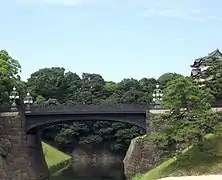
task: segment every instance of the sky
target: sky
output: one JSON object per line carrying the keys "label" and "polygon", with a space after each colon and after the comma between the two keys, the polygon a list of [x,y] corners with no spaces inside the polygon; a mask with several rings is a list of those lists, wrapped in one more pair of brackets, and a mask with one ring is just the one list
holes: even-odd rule
{"label": "sky", "polygon": [[190,65],[195,59],[208,54],[217,48],[222,49],[222,13],[221,8],[222,4],[222,0],[0,0],[1,7],[0,14],[0,49],[5,49],[13,58],[18,60],[22,66],[22,71],[21,75],[24,80],[28,78],[30,74],[41,68],[50,67],[63,67],[68,71],[75,72],[80,75],[84,72],[91,73],[96,73],[102,75],[105,80],[120,81],[124,78],[134,78],[139,79],[145,77],[158,77],[162,74],[168,72],[174,72],[186,75],[190,75]]}

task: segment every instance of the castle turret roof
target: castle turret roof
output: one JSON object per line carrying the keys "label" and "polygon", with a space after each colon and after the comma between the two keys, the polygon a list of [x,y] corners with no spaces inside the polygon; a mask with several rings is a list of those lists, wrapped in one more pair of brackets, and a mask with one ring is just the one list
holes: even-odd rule
{"label": "castle turret roof", "polygon": [[218,48],[217,49],[207,55],[208,56],[201,57],[197,59],[195,59],[194,63],[190,66],[194,68],[195,68],[199,67],[202,63],[202,62],[210,59],[214,57],[219,58],[221,58],[222,60],[222,54]]}

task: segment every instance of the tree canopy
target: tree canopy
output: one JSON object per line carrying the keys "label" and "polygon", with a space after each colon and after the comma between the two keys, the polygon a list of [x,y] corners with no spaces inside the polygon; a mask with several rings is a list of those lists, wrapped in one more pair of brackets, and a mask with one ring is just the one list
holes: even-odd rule
{"label": "tree canopy", "polygon": [[21,68],[21,67],[18,61],[14,59],[9,55],[7,51],[3,50],[0,50],[0,103],[6,102],[10,99],[8,99],[9,95],[8,92],[13,88],[11,87],[15,84],[17,77],[18,79],[18,73],[20,72]]}
{"label": "tree canopy", "polygon": [[211,106],[212,102],[214,98],[209,91],[199,87],[191,78],[185,77],[180,77],[168,83],[168,84],[164,91],[163,102],[164,107],[171,109],[170,113],[164,115],[153,122],[153,126],[156,130],[156,134],[160,143],[162,143],[162,148],[171,153],[179,151],[183,149],[192,145],[198,145],[201,149],[205,135],[209,133],[215,133],[215,127],[219,125],[220,123],[218,115],[212,111]]}
{"label": "tree canopy", "polygon": [[[155,131],[152,137],[161,145],[159,146],[167,151],[176,152],[182,148],[196,144],[200,147],[203,141],[204,136],[208,133],[214,133],[219,129],[220,119],[216,113],[212,112],[211,107],[213,100],[221,100],[222,80],[222,62],[217,59],[208,62],[209,68],[200,76],[206,79],[205,86],[199,87],[197,83],[191,78],[174,73],[166,73],[162,75],[157,79],[145,77],[139,80],[132,78],[126,78],[119,82],[107,81],[99,74],[93,73],[84,73],[80,76],[73,72],[66,72],[65,68],[61,67],[56,67],[44,68],[32,73],[30,77],[26,83],[22,82],[18,75],[21,69],[19,62],[11,57],[6,51],[2,50],[0,53],[0,103],[8,102],[9,93],[14,85],[23,91],[28,89],[34,98],[35,103],[41,105],[74,104],[143,104],[149,105],[152,101],[152,94],[158,81],[164,91],[163,102],[163,107],[171,109],[171,113],[162,115],[160,118],[154,119],[151,124]],[[123,153],[128,147],[131,139],[140,135],[145,134],[145,130],[135,126],[118,122],[94,121],[95,122],[88,121],[84,122],[78,122],[56,125],[45,127],[42,131],[42,138],[47,141],[54,142],[55,145],[64,150],[71,151],[76,145],[91,144],[102,144],[108,147],[112,151]]]}
{"label": "tree canopy", "polygon": [[[34,97],[36,104],[48,105],[49,104],[61,104],[65,103],[72,104],[108,104],[112,105],[119,104],[150,104],[152,100],[152,93],[155,87],[156,80],[152,78],[145,78],[138,80],[132,78],[124,79],[120,82],[105,81],[101,75],[93,73],[84,73],[80,76],[72,72],[65,72],[65,68],[55,67],[47,68],[41,69],[31,74],[31,75],[27,82],[27,87],[31,92]],[[93,122],[87,121],[85,122],[77,122],[48,127],[42,131],[42,137],[46,140],[55,142],[58,147],[65,149],[72,150],[73,147],[78,144],[105,144],[111,151],[124,152],[128,147],[131,139],[145,133],[145,130],[139,128],[133,125],[116,122],[106,122],[101,121]]]}

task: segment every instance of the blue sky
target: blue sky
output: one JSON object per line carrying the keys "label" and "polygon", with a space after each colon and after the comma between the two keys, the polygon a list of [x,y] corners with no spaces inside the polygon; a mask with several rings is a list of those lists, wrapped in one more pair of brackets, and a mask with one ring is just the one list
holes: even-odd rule
{"label": "blue sky", "polygon": [[222,49],[222,10],[221,12],[222,1],[218,0],[6,0],[1,0],[0,23],[0,49],[4,49],[8,51],[11,56],[19,60],[22,66],[22,77],[25,79],[33,72],[40,68],[56,66],[64,67],[68,70],[81,74],[83,72],[96,73],[100,74],[107,80],[119,81],[124,78],[128,78],[157,77],[163,73],[168,72],[177,72],[183,74],[188,75],[190,71],[190,66],[194,59],[203,56],[217,48]]}

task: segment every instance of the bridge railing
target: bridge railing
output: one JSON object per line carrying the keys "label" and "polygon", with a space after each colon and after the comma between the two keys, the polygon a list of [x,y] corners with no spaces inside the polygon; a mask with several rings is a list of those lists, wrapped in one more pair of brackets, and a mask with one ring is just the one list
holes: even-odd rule
{"label": "bridge railing", "polygon": [[117,111],[115,112],[130,111],[140,111],[145,110],[149,107],[148,106],[142,105],[58,105],[56,106],[47,106],[43,107],[39,106],[33,106],[31,109],[32,112],[70,112],[108,112]]}
{"label": "bridge railing", "polygon": [[2,105],[0,105],[0,112],[9,112],[11,109],[10,105],[4,104]]}
{"label": "bridge railing", "polygon": [[[87,105],[81,104],[75,105],[71,104],[65,105],[61,104],[59,105],[32,105],[29,112],[34,113],[61,112],[106,112],[114,112],[112,111],[119,112],[126,112],[145,111],[149,109],[154,109],[148,106],[150,105],[129,104],[125,104],[109,105]],[[0,112],[10,112],[11,110],[11,108],[9,104],[3,104],[5,105],[0,105]],[[212,107],[215,108],[217,108],[222,107],[222,101],[220,101],[215,103],[214,103]],[[166,109],[162,108],[158,110],[164,110]]]}
{"label": "bridge railing", "polygon": [[[60,104],[62,105],[47,105],[49,106],[41,105],[32,105],[29,110],[31,113],[35,113],[54,112],[114,112],[112,111],[119,112],[130,112],[141,111],[145,111],[150,107],[147,105],[129,104],[108,105],[83,105],[85,104],[77,105],[66,105]],[[0,112],[6,112],[10,111],[10,107],[8,106],[0,106]]]}

